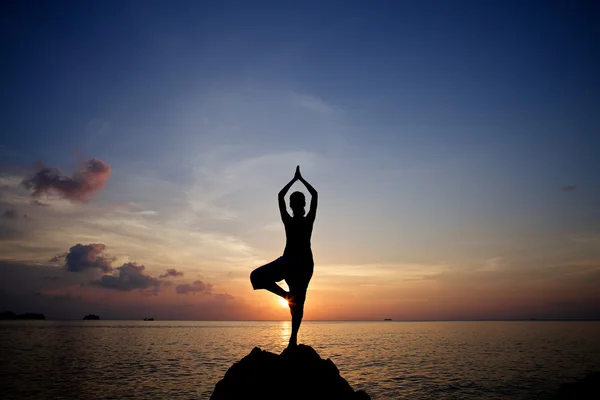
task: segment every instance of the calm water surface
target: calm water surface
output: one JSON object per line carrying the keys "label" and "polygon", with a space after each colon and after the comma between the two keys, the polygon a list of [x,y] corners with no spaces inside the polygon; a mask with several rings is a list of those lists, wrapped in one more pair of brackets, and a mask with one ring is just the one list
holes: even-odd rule
{"label": "calm water surface", "polygon": [[[552,399],[559,383],[579,378],[589,372],[600,370],[600,322],[303,322],[300,341],[314,347],[323,358],[331,358],[354,389],[364,389],[375,399]],[[84,321],[8,321],[0,323],[0,399],[42,398],[47,399],[120,399],[125,398],[208,399],[216,383],[233,363],[249,353],[255,345],[279,354],[286,346],[290,328],[289,322],[262,322]]]}

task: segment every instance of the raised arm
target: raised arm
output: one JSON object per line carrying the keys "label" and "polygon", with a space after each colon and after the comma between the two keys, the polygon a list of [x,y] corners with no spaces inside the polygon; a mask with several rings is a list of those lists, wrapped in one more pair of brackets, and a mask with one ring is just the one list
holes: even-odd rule
{"label": "raised arm", "polygon": [[291,218],[291,217],[287,211],[286,205],[285,202],[285,196],[289,190],[290,188],[295,182],[298,178],[297,174],[296,174],[293,179],[289,182],[282,188],[278,194],[278,200],[279,208],[282,220],[284,220],[287,218]]}
{"label": "raised arm", "polygon": [[311,184],[304,179],[299,172],[299,166],[297,169],[298,180],[303,183],[311,195],[310,208],[308,213],[306,217],[314,220],[316,216],[317,205],[318,201],[318,193]]}

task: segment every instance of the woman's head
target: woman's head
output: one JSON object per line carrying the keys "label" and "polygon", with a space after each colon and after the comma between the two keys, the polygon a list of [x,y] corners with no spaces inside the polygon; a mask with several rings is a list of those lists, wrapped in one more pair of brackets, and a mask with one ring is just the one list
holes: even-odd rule
{"label": "woman's head", "polygon": [[290,197],[290,208],[292,209],[294,216],[304,216],[305,212],[305,207],[306,203],[304,194],[301,192],[295,191],[297,192],[292,193]]}

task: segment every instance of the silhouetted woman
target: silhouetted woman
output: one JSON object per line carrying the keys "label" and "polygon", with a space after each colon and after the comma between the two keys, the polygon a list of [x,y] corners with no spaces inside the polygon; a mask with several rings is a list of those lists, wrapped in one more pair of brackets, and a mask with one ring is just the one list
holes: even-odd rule
{"label": "silhouetted woman", "polygon": [[[283,255],[274,261],[256,269],[249,276],[254,289],[265,289],[286,299],[290,308],[292,319],[292,332],[288,346],[297,346],[297,334],[301,323],[308,285],[312,276],[314,265],[310,239],[316,214],[318,195],[316,190],[302,177],[298,165],[294,177],[278,194],[279,209],[286,233],[286,245]],[[303,183],[311,194],[310,211],[305,215],[305,208],[306,202],[303,192],[293,192],[290,197],[290,207],[293,212],[293,216],[289,215],[286,208],[285,197],[290,187],[298,180]],[[276,283],[284,279],[289,287],[288,293]]]}

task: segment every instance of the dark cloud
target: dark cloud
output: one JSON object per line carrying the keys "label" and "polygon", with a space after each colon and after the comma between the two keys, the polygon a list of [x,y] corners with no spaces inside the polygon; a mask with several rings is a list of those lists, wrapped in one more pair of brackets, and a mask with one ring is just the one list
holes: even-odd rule
{"label": "dark cloud", "polygon": [[54,262],[59,262],[63,261],[68,253],[62,253],[64,254],[60,254],[56,255],[49,259],[49,262],[56,263]]}
{"label": "dark cloud", "polygon": [[[5,218],[10,219],[18,219],[20,216],[16,209],[15,208],[12,208],[5,210],[3,214],[1,215]],[[22,214],[22,218],[27,219],[31,218],[26,214]]]}
{"label": "dark cloud", "polygon": [[22,222],[31,220],[28,216],[23,215],[22,220],[19,215],[12,217],[6,217],[0,212],[0,241],[6,240],[15,241],[15,243],[11,246],[13,251],[14,249],[26,247],[21,242],[17,242],[17,240],[28,238],[31,232],[27,224]]}
{"label": "dark cloud", "polygon": [[200,280],[196,280],[191,284],[182,284],[176,286],[176,290],[178,294],[199,293],[203,293],[210,294],[212,289],[212,284],[208,283],[206,284]]}
{"label": "dark cloud", "polygon": [[184,273],[175,269],[167,269],[165,273],[159,276],[161,278],[166,278],[170,276],[175,277],[183,276],[184,274]]}
{"label": "dark cloud", "polygon": [[81,170],[77,172],[71,177],[64,175],[56,168],[41,167],[34,175],[22,182],[25,187],[33,191],[31,196],[38,197],[43,194],[50,195],[55,194],[62,198],[68,199],[73,202],[86,202],[97,192],[101,190],[110,176],[111,170],[110,166],[99,160],[95,159],[91,159],[83,163]]}
{"label": "dark cloud", "polygon": [[[79,295],[73,295],[68,293],[60,294],[48,294],[38,291],[30,291],[25,293],[13,294],[4,294],[0,293],[0,301],[6,310],[12,311],[18,314],[27,313],[31,312],[44,314],[46,319],[63,318],[75,318],[80,319],[90,307],[85,305],[83,297]],[[72,312],[73,308],[78,311]]]}
{"label": "dark cloud", "polygon": [[161,283],[160,280],[149,275],[144,272],[146,266],[133,263],[126,263],[116,269],[116,273],[112,275],[104,275],[99,279],[91,282],[91,284],[114,290],[127,291],[138,289],[155,289],[155,294]]}
{"label": "dark cloud", "polygon": [[[179,296],[163,298],[153,295],[169,281],[161,280],[160,286],[152,286],[146,289],[125,291],[103,289],[97,285],[87,285],[81,288],[77,285],[82,281],[89,282],[89,275],[72,273],[63,268],[17,262],[0,261],[0,311],[9,310],[19,314],[28,312],[43,313],[47,319],[72,319],[79,320],[90,313],[99,315],[102,320],[120,319],[137,320],[150,315],[148,310],[152,310],[151,315],[158,320],[230,320],[247,319],[252,312],[248,305],[235,301],[222,301],[217,295],[205,296]],[[59,279],[42,279],[58,275]]]}
{"label": "dark cloud", "polygon": [[[19,314],[29,312],[43,313],[48,320],[61,319],[81,320],[84,316],[92,313],[100,316],[101,320],[140,320],[148,315],[148,310],[152,310],[152,316],[160,321],[167,320],[179,321],[188,320],[238,320],[247,319],[251,312],[247,305],[233,301],[217,301],[211,296],[196,296],[195,301],[187,303],[167,302],[154,296],[140,295],[130,301],[116,295],[99,298],[82,293],[71,293],[65,289],[64,293],[48,293],[38,290],[29,290],[18,293],[5,293],[0,288],[0,304],[3,308],[0,311],[10,310]],[[178,295],[176,299],[182,300],[186,297]],[[82,341],[82,346],[90,346]],[[18,283],[10,281],[12,285]]]}
{"label": "dark cloud", "polygon": [[68,253],[55,256],[49,260],[52,262],[57,262],[63,259],[65,260],[65,266],[69,272],[78,272],[96,268],[106,272],[112,271],[111,263],[116,259],[103,254],[107,247],[105,244],[97,243],[88,244],[88,245],[78,244],[71,247]]}
{"label": "dark cloud", "polygon": [[30,203],[37,206],[42,206],[46,207],[50,205],[48,204],[43,202],[37,199],[35,199]]}
{"label": "dark cloud", "polygon": [[567,185],[562,187],[561,190],[565,192],[572,192],[576,190],[577,188],[577,186],[575,185]]}
{"label": "dark cloud", "polygon": [[15,219],[18,218],[18,214],[16,210],[17,209],[11,208],[4,211],[3,216],[5,218],[11,219]]}
{"label": "dark cloud", "polygon": [[227,293],[219,293],[214,295],[215,299],[219,300],[220,301],[230,301],[234,299],[235,298],[231,295]]}
{"label": "dark cloud", "polygon": [[[63,268],[43,265],[31,264],[9,261],[0,261],[0,289],[13,294],[17,293],[21,294],[29,292],[43,292],[49,290],[55,290],[66,287],[71,287],[76,285],[83,279],[89,280],[89,277],[84,277],[78,274],[74,274],[70,273]],[[0,309],[3,305],[0,301]]]}

